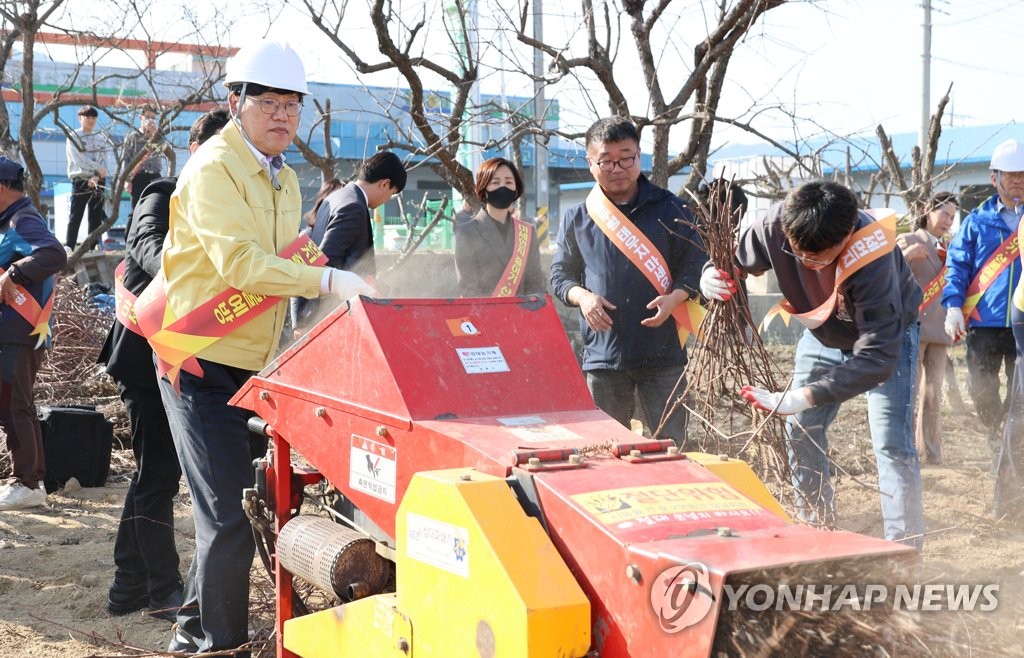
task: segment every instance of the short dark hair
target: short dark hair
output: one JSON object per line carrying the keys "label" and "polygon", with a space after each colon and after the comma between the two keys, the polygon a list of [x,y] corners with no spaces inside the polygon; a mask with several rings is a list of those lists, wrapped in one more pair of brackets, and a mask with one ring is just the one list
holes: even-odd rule
{"label": "short dark hair", "polygon": [[407,183],[407,172],[400,158],[391,151],[383,151],[375,154],[361,164],[357,172],[357,179],[371,183],[379,182],[386,179],[390,181],[391,186],[401,193]]}
{"label": "short dark hair", "polygon": [[955,194],[947,191],[948,192],[939,192],[930,197],[916,223],[916,228],[925,228],[927,225],[928,215],[939,207],[947,203],[950,203],[959,208],[959,203]]}
{"label": "short dark hair", "polygon": [[284,95],[296,94],[300,99],[305,95],[296,91],[270,87],[256,83],[250,82],[246,83],[238,82],[228,86],[230,93],[240,94],[244,84],[246,87],[246,93],[247,97],[257,97],[269,93]]}
{"label": "short dark hair", "polygon": [[858,217],[859,208],[857,198],[851,190],[841,184],[830,181],[811,181],[790,191],[783,202],[781,213],[781,224],[783,232],[793,247],[806,252],[821,252],[842,243],[849,235]]}
{"label": "short dark hair", "polygon": [[475,188],[477,197],[481,202],[486,203],[487,191],[488,186],[497,169],[503,166],[509,167],[513,175],[516,187],[516,199],[520,198],[524,192],[524,184],[519,172],[513,163],[504,158],[497,157],[489,159],[482,163],[476,175]]}
{"label": "short dark hair", "polygon": [[606,144],[626,140],[633,140],[638,146],[640,140],[637,128],[630,118],[622,116],[613,116],[600,119],[590,126],[586,132],[585,147],[589,150],[592,145],[600,143]]}
{"label": "short dark hair", "polygon": [[84,105],[78,111],[77,115],[80,116],[98,117],[98,111],[94,106],[90,105]]}
{"label": "short dark hair", "polygon": [[201,145],[211,137],[219,132],[230,120],[227,111],[223,109],[216,109],[202,115],[194,121],[190,129],[189,136],[189,144],[195,143]]}

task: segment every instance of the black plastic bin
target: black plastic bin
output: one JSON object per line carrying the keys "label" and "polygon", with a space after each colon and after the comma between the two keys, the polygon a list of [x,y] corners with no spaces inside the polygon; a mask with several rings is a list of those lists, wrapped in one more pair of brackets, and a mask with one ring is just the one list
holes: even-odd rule
{"label": "black plastic bin", "polygon": [[109,474],[113,435],[113,425],[99,412],[89,406],[55,406],[51,407],[40,407],[38,412],[43,436],[46,472],[44,482],[47,492],[56,491],[74,476],[83,487],[96,487],[104,485]]}

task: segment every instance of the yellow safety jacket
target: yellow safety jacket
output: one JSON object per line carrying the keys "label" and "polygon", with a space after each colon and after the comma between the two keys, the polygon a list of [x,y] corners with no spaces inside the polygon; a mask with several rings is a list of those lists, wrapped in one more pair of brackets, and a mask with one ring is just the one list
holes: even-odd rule
{"label": "yellow safety jacket", "polygon": [[[295,239],[301,212],[301,197],[296,174],[287,165],[278,174],[280,189],[276,191],[266,170],[260,165],[233,122],[202,146],[184,166],[170,203],[169,230],[162,259],[168,307],[178,318],[230,287],[253,293],[280,296],[318,297],[323,268],[305,265],[278,257],[277,253]],[[287,302],[282,302],[197,354],[198,358],[249,370],[261,370],[274,355],[287,313]]]}

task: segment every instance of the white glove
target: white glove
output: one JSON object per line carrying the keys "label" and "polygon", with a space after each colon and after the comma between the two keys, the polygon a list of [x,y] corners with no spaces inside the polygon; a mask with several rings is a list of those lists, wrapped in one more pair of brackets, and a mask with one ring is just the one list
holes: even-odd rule
{"label": "white glove", "polygon": [[785,392],[771,392],[765,389],[747,385],[740,390],[740,395],[755,407],[764,411],[772,412],[782,415],[790,415],[795,414],[814,406],[808,391],[802,388]]}
{"label": "white glove", "polygon": [[730,278],[728,273],[712,266],[704,269],[699,283],[700,291],[705,298],[721,301],[728,301],[736,290],[736,284],[734,280]]}
{"label": "white glove", "polygon": [[359,276],[349,271],[332,268],[327,268],[321,280],[320,295],[330,294],[346,300],[359,294],[373,295],[374,289]]}
{"label": "white glove", "polygon": [[955,341],[962,337],[966,330],[965,322],[962,309],[958,307],[949,307],[947,311],[944,325],[945,331],[950,338]]}

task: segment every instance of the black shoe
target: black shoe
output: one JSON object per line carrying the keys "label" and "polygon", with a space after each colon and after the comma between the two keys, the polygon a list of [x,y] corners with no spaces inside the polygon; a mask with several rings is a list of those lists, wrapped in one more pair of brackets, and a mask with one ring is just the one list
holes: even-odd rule
{"label": "black shoe", "polygon": [[150,601],[149,595],[144,586],[141,588],[127,588],[120,586],[116,581],[111,587],[108,593],[108,611],[113,615],[118,616],[125,615],[146,608]]}
{"label": "black shoe", "polygon": [[148,610],[147,615],[151,617],[175,623],[178,612],[183,602],[183,589],[177,589],[172,591],[169,595],[161,599],[150,598],[148,601]]}
{"label": "black shoe", "polygon": [[193,654],[199,652],[199,642],[198,638],[179,628],[175,627],[172,636],[172,638],[167,648],[167,652],[180,652]]}

